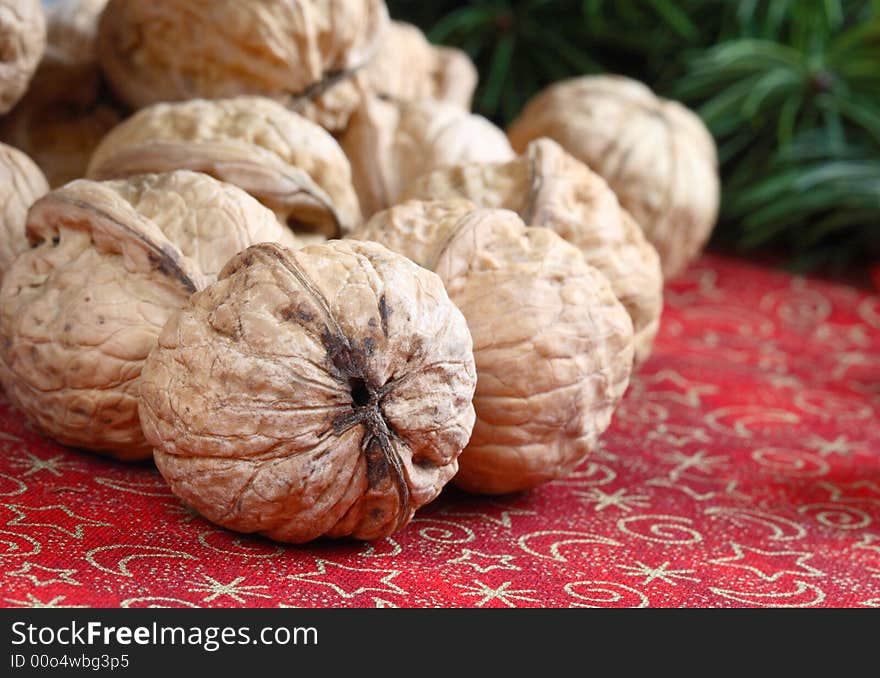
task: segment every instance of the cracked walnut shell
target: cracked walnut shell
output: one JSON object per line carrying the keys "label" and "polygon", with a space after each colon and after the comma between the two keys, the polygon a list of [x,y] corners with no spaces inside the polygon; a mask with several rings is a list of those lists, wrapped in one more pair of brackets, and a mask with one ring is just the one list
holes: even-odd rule
{"label": "cracked walnut shell", "polygon": [[25,233],[25,222],[28,210],[32,204],[50,189],[41,171],[28,156],[17,149],[0,143],[0,280],[17,255],[29,248]]}
{"label": "cracked walnut shell", "polygon": [[699,254],[708,239],[716,220],[719,204],[719,184],[717,154],[713,138],[697,115],[677,102],[659,98],[642,83],[620,76],[592,76],[566,80],[551,86],[534,97],[508,130],[513,147],[522,152],[531,140],[544,136],[551,138],[606,179],[622,204],[633,216],[660,255],[664,276],[668,279],[680,274]]}
{"label": "cracked walnut shell", "polygon": [[292,241],[292,237],[265,208],[241,190],[198,173],[181,171],[106,182],[77,180],[38,199],[27,215],[26,234],[32,248],[20,254],[6,273],[0,293],[0,378],[8,398],[42,430],[64,444],[91,449],[124,459],[148,458],[152,450],[144,439],[136,412],[140,368],[170,313],[185,304],[189,295],[213,280],[229,257],[251,244],[268,240]]}
{"label": "cracked walnut shell", "polygon": [[550,139],[540,139],[530,143],[523,154],[516,159],[505,163],[471,163],[440,169],[423,176],[408,187],[401,199],[440,200],[455,198],[468,199],[482,207],[510,209],[518,213],[529,226],[550,228],[582,251],[588,263],[605,275],[618,298],[630,314],[635,332],[635,360],[638,365],[648,358],[659,326],[663,300],[663,279],[658,256],[630,215],[621,208],[614,194],[604,180]]}
{"label": "cracked walnut shell", "polygon": [[145,434],[155,447],[154,461],[176,495],[215,523],[243,532],[258,532],[284,542],[303,542],[322,536],[373,539],[388,535],[408,522],[417,508],[432,500],[457,470],[457,457],[469,438],[474,420],[472,398],[476,380],[470,335],[462,315],[449,300],[439,277],[377,244],[337,240],[292,251],[270,244],[253,246],[229,261],[216,283],[191,297],[191,305],[170,318],[143,369],[141,413]]}
{"label": "cracked walnut shell", "polygon": [[581,252],[549,229],[527,227],[517,215],[509,210],[477,209],[467,200],[408,202],[379,213],[355,233],[355,237],[378,241],[440,275],[452,300],[466,317],[473,338],[478,380],[474,403],[477,418],[472,437],[459,460],[460,470],[453,482],[468,491],[495,494],[524,490],[567,474],[586,457],[609,424],[612,414],[627,388],[633,362],[632,322],[602,274],[586,263]]}
{"label": "cracked walnut shell", "polygon": [[187,169],[204,172],[242,188],[273,210],[281,221],[296,231],[311,231],[334,237],[349,231],[360,222],[360,207],[351,179],[351,168],[345,155],[333,137],[323,129],[274,101],[260,97],[238,97],[224,100],[202,100],[157,104],[140,111],[113,129],[95,150],[88,169],[88,176],[97,180],[143,173]]}
{"label": "cracked walnut shell", "polygon": [[136,109],[161,101],[177,101],[195,98],[223,98],[246,94],[268,96],[291,106],[314,98],[334,83],[357,70],[372,57],[389,22],[386,5],[382,0],[185,0],[109,0],[99,25],[98,52],[105,74],[119,97]]}
{"label": "cracked walnut shell", "polygon": [[0,114],[8,112],[24,94],[42,56],[46,41],[46,21],[40,0],[0,0]]}
{"label": "cracked walnut shell", "polygon": [[340,142],[351,163],[354,182],[365,216],[369,216],[396,203],[409,182],[421,175],[437,168],[470,162],[504,162],[515,156],[504,134],[485,118],[470,113],[451,103],[429,100],[413,102],[389,102],[370,96],[354,114]]}

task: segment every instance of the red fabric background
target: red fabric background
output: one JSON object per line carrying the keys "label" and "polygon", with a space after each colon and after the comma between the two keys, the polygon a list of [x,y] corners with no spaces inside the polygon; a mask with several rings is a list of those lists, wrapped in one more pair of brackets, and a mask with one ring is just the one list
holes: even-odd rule
{"label": "red fabric background", "polygon": [[32,432],[17,413],[0,403],[0,604],[7,606],[512,606],[880,606],[880,298],[843,286],[796,277],[709,255],[667,290],[667,305],[655,354],[636,378],[601,447],[571,476],[529,493],[497,499],[475,498],[449,488],[398,535],[373,544],[325,541],[292,548],[218,529],[180,505],[151,465],[127,466],[57,446]]}

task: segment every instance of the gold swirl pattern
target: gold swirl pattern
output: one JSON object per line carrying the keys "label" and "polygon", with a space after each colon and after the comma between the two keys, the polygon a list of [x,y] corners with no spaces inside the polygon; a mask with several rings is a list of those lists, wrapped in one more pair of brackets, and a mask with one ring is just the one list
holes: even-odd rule
{"label": "gold swirl pattern", "polygon": [[[617,527],[621,532],[636,538],[658,543],[685,545],[694,544],[703,540],[703,535],[692,527],[693,520],[687,517],[661,514],[657,515],[638,515],[618,520]],[[640,531],[633,530],[630,525],[638,524],[646,521],[650,523]]]}
{"label": "gold swirl pattern", "polygon": [[563,589],[578,602],[571,603],[572,607],[592,608],[613,607],[621,607],[644,608],[649,607],[649,599],[645,594],[629,586],[613,581],[578,581],[567,583]]}
{"label": "gold swirl pattern", "polygon": [[294,547],[216,527],[174,498],[153,465],[124,465],[57,445],[42,436],[0,395],[0,606],[31,607],[578,607],[878,607],[880,599],[880,297],[852,287],[801,278],[709,254],[666,288],[666,305],[651,359],[641,366],[600,443],[572,474],[525,493],[487,498],[448,487],[401,531],[374,543],[326,539]]}

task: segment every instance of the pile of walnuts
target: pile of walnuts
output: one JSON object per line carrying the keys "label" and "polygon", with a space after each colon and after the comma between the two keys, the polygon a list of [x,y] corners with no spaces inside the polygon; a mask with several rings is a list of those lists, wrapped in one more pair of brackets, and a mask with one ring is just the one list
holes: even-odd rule
{"label": "pile of walnuts", "polygon": [[712,229],[718,205],[717,159],[712,138],[692,112],[623,77],[584,77],[556,84],[532,99],[507,134],[469,110],[477,72],[463,51],[431,45],[417,28],[390,20],[383,0],[192,0],[60,0],[45,11],[38,0],[0,0],[0,379],[7,398],[35,427],[61,443],[126,460],[152,459],[176,495],[214,523],[292,543],[329,536],[377,539],[400,529],[450,481],[470,492],[496,494],[527,490],[570,472],[596,447],[638,366],[648,358],[661,319],[663,278],[675,275],[697,256]]}

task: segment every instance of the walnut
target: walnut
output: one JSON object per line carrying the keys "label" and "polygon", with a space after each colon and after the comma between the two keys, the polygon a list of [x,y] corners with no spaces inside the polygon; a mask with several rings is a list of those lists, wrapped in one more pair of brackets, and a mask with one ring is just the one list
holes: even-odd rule
{"label": "walnut", "polygon": [[[0,138],[28,152],[44,172],[51,186],[57,187],[85,175],[87,164],[93,151],[101,140],[120,120],[120,115],[116,108],[100,99],[85,108],[65,106],[62,102],[49,100],[40,94],[41,89],[32,89],[8,117],[0,121]],[[38,71],[34,87],[39,88],[40,75]]]}
{"label": "walnut", "polygon": [[448,101],[466,110],[470,109],[472,96],[477,84],[477,70],[464,52],[451,47],[430,45],[420,28],[407,23],[392,21],[389,29],[384,36],[377,53],[361,72],[367,90],[383,98],[401,101],[416,101],[430,99]]}
{"label": "walnut", "polygon": [[483,117],[473,115],[451,103],[428,100],[413,102],[389,102],[373,97],[367,99],[354,114],[340,142],[351,162],[354,184],[366,217],[397,202],[407,183],[419,176],[436,168],[468,162],[499,162],[512,159],[515,155],[503,133]]}
{"label": "walnut", "polygon": [[107,0],[58,0],[47,9],[48,38],[45,52],[26,95],[9,114],[0,121],[0,138],[28,153],[45,173],[51,186],[58,186],[83,176],[91,153],[106,133],[120,121],[121,113],[109,99],[98,64],[94,45],[98,19]]}
{"label": "walnut", "polygon": [[111,131],[95,151],[88,168],[89,178],[103,179],[141,173],[186,169],[205,172],[242,188],[276,212],[279,219],[296,230],[317,231],[333,237],[349,231],[360,222],[360,210],[352,182],[349,162],[337,143],[325,130],[271,100],[260,97],[239,97],[225,100],[195,100],[186,102],[157,104],[140,111]]}
{"label": "walnut", "polygon": [[377,96],[382,99],[397,101],[415,101],[428,99],[443,100],[469,111],[472,95],[477,83],[476,68],[464,53],[454,48],[431,45],[417,27],[401,22],[391,22],[389,29],[384,33],[377,52],[367,64],[353,75],[339,81],[313,99],[307,99],[294,106],[296,111],[335,134],[342,134],[348,127],[353,113],[365,100]]}
{"label": "walnut", "polygon": [[276,240],[293,244],[290,232],[279,224],[272,213],[240,189],[195,172],[181,171],[106,182],[77,180],[44,196],[33,205],[27,217],[26,232],[32,248],[22,253],[7,271],[0,293],[0,379],[9,398],[42,430],[64,444],[98,450],[123,459],[139,459],[149,457],[151,449],[143,437],[136,412],[140,368],[170,313],[184,305],[189,295],[213,280],[230,256],[256,242]]}
{"label": "walnut", "polygon": [[640,82],[616,76],[592,76],[563,81],[546,89],[531,100],[508,131],[514,149],[522,151],[532,139],[544,136],[552,138],[606,179],[624,207],[631,213],[659,253],[665,278],[674,277],[696,258],[708,239],[716,220],[719,203],[719,183],[716,148],[712,136],[694,113],[677,102],[661,99]]}
{"label": "walnut", "polygon": [[659,326],[663,297],[663,279],[658,256],[630,215],[621,208],[614,194],[603,179],[567,153],[555,142],[546,138],[531,142],[520,157],[507,163],[472,163],[437,170],[421,177],[408,187],[401,199],[435,199],[464,198],[487,208],[505,208],[517,212],[530,226],[550,228],[581,250],[587,262],[605,275],[618,298],[630,314],[635,332],[635,360],[638,365],[648,358]]}
{"label": "walnut", "polygon": [[471,340],[464,318],[449,300],[438,277],[378,244],[339,240],[292,251],[270,244],[255,245],[237,256],[226,265],[217,283],[191,297],[191,305],[170,318],[144,368],[140,410],[146,436],[155,446],[154,461],[174,492],[213,522],[243,532],[259,532],[280,541],[303,542],[321,536],[373,539],[390,534],[408,522],[417,508],[432,500],[457,470],[457,459],[470,434],[474,419],[472,400],[476,380]]}
{"label": "walnut", "polygon": [[44,51],[46,39],[46,23],[40,0],[0,0],[0,114],[9,111],[25,92]]}
{"label": "walnut", "polygon": [[341,79],[328,87],[319,94],[313,98],[303,98],[290,105],[289,109],[320,126],[335,136],[341,134],[348,126],[352,113],[360,104],[365,94],[363,81],[359,74]]}
{"label": "walnut", "polygon": [[372,57],[389,22],[386,5],[382,0],[352,0],[329,2],[325,0],[186,0],[110,0],[100,22],[98,41],[99,58],[110,83],[121,98],[136,109],[161,101],[176,101],[197,98],[223,98],[246,94],[264,95],[291,106],[316,97],[329,86],[357,70]]}
{"label": "walnut", "polygon": [[568,473],[586,457],[610,422],[612,414],[627,388],[633,361],[632,322],[602,274],[588,264],[579,250],[548,229],[527,227],[517,215],[509,210],[478,209],[466,200],[445,201],[409,201],[374,216],[355,236],[383,243],[440,275],[452,300],[464,314],[472,334],[478,380],[474,403],[477,420],[469,443],[459,460],[460,470],[454,482],[468,491],[495,494],[528,489]]}
{"label": "walnut", "polygon": [[53,0],[46,13],[47,23],[47,38],[46,54],[56,59],[72,63],[79,63],[93,65],[97,65],[96,38],[99,19],[109,0]]}
{"label": "walnut", "polygon": [[401,22],[391,22],[389,29],[384,32],[377,52],[365,66],[349,77],[343,78],[313,98],[296,101],[290,106],[299,113],[337,135],[343,133],[348,127],[351,116],[364,100],[376,96],[383,99],[398,101],[415,101],[427,99],[443,100],[469,111],[472,95],[477,83],[477,70],[465,53],[455,48],[431,45],[417,27]]}
{"label": "walnut", "polygon": [[18,254],[29,247],[25,235],[25,222],[27,211],[34,201],[46,193],[49,188],[45,178],[39,169],[27,155],[12,147],[0,143],[0,279]]}

